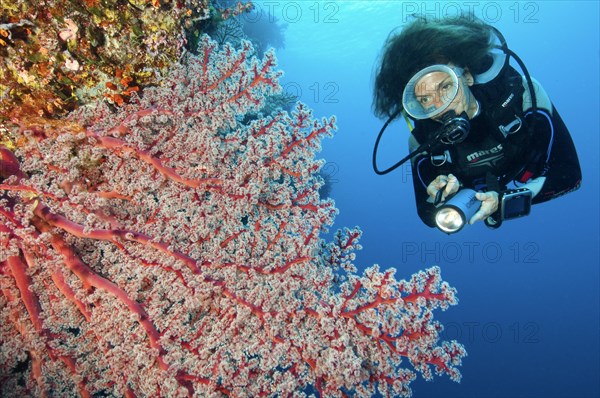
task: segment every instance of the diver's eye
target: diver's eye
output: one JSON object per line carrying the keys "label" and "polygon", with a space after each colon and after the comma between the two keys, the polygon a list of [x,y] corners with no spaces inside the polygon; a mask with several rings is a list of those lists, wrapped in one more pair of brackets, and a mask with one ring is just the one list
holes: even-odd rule
{"label": "diver's eye", "polygon": [[450,82],[443,84],[440,88],[440,97],[445,101],[449,101],[453,98],[451,98],[452,94],[454,94],[454,84],[451,82]]}
{"label": "diver's eye", "polygon": [[419,97],[419,101],[421,105],[426,105],[432,102],[432,97],[428,96],[422,96],[424,97]]}

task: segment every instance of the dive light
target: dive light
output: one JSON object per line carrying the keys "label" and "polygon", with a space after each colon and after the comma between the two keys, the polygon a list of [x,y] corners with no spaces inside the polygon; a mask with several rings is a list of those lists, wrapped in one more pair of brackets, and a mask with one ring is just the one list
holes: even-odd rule
{"label": "dive light", "polygon": [[[450,234],[460,231],[479,209],[481,203],[476,197],[476,191],[468,188],[463,188],[444,203],[439,204],[443,190],[438,191],[434,203],[437,207],[435,215],[435,224],[443,232]],[[531,210],[532,196],[532,191],[526,188],[504,190],[499,193],[499,207],[497,212],[490,216],[485,220],[485,224],[491,228],[498,228],[504,220],[508,220],[525,216],[529,214]]]}
{"label": "dive light", "polygon": [[480,202],[476,197],[476,191],[464,187],[448,200],[438,207],[435,216],[435,222],[437,227],[442,231],[449,234],[455,233],[461,230],[464,226],[477,211],[480,206]]}

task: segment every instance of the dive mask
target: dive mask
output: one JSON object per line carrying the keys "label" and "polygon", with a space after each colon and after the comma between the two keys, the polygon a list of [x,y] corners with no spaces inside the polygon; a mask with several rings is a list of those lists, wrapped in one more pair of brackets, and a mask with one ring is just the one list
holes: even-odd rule
{"label": "dive mask", "polygon": [[409,81],[404,90],[402,100],[404,109],[413,119],[427,119],[432,118],[444,112],[457,96],[459,89],[459,76],[463,74],[463,69],[456,67],[451,67],[441,64],[437,64],[425,68],[416,73]]}

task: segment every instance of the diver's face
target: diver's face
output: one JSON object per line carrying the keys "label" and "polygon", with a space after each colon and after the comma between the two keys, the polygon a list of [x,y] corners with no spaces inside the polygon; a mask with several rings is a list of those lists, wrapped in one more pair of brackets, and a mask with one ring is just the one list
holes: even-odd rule
{"label": "diver's face", "polygon": [[447,105],[447,108],[440,114],[431,119],[439,121],[447,111],[453,110],[458,115],[465,111],[470,119],[474,116],[477,110],[477,105],[469,88],[474,82],[472,75],[466,70],[458,77],[459,81],[457,88],[450,74],[443,71],[434,71],[425,75],[419,80],[415,86],[415,96],[424,109],[434,107],[438,109]]}

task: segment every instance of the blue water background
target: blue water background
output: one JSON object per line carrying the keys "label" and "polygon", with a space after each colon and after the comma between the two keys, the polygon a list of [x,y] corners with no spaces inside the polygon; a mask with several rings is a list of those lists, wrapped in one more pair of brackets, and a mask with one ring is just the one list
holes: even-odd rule
{"label": "blue water background", "polygon": [[[599,378],[599,132],[599,10],[597,1],[485,2],[315,1],[256,1],[263,18],[275,17],[279,23],[287,23],[285,48],[277,51],[280,67],[285,71],[284,88],[312,107],[317,117],[336,115],[338,128],[335,138],[324,141],[322,155],[328,162],[326,169],[333,181],[332,195],[340,212],[333,229],[360,225],[364,234],[356,265],[362,269],[377,263],[383,268],[395,267],[400,278],[431,265],[440,265],[443,278],[458,289],[460,304],[437,316],[447,327],[441,337],[461,341],[469,352],[461,368],[464,377],[460,385],[440,376],[427,383],[420,377],[412,386],[417,397],[600,397]],[[472,9],[478,17],[502,30],[511,48],[524,60],[531,74],[543,84],[569,128],[578,151],[583,173],[583,185],[577,192],[535,207],[528,218],[508,222],[499,230],[491,231],[480,223],[450,237],[424,225],[416,215],[410,169],[407,165],[386,176],[376,176],[371,167],[372,146],[382,123],[371,112],[373,72],[376,59],[389,32],[405,23],[414,11],[433,16],[452,15]],[[401,123],[395,123],[383,138],[379,160],[381,169],[407,154],[407,128]]]}

